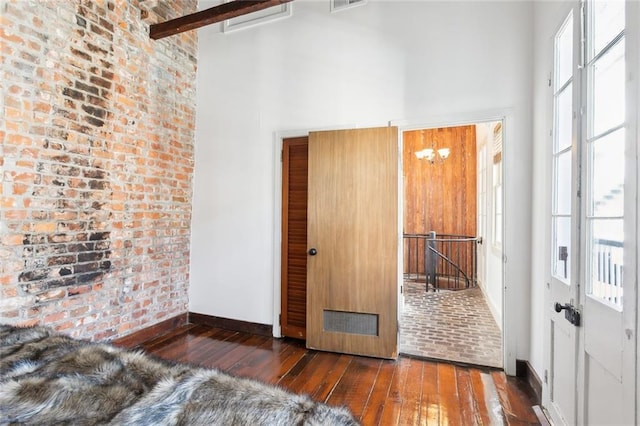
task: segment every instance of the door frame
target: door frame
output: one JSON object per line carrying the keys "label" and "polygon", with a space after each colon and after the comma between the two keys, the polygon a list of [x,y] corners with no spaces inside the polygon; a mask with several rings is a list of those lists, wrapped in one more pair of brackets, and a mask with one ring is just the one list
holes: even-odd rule
{"label": "door frame", "polygon": [[[625,290],[630,294],[625,298],[623,310],[628,313],[623,318],[623,326],[627,334],[627,340],[623,340],[623,349],[633,355],[623,357],[623,371],[633,371],[636,379],[624,381],[625,398],[622,406],[632,408],[635,404],[635,422],[640,421],[640,364],[639,360],[640,350],[640,340],[638,336],[640,329],[640,287],[638,283],[639,276],[640,252],[639,248],[640,234],[640,214],[640,191],[638,178],[640,171],[640,154],[637,142],[640,136],[640,2],[627,0],[625,4],[626,10],[625,32],[627,75],[631,72],[636,78],[627,80],[626,95],[627,100],[626,109],[626,146],[631,148],[626,155],[625,173],[631,177],[625,176],[625,182],[632,182],[629,188],[625,188],[625,193],[629,192],[629,196],[625,196],[625,226],[630,234],[635,235],[634,245],[629,245],[624,260],[625,264],[635,265],[627,271],[630,290]],[[626,218],[626,211],[635,211],[634,217]]]}
{"label": "door frame", "polygon": [[502,322],[501,326],[503,347],[503,369],[507,375],[516,376],[516,357],[518,326],[517,318],[518,308],[518,300],[516,291],[509,291],[511,287],[510,282],[520,282],[520,278],[512,276],[512,269],[508,267],[507,260],[510,252],[515,246],[509,238],[512,234],[508,231],[510,212],[508,201],[510,192],[506,190],[509,186],[508,170],[506,166],[510,158],[509,142],[515,138],[513,126],[513,109],[505,107],[505,109],[491,110],[431,117],[420,119],[393,120],[388,124],[398,127],[400,133],[411,130],[446,127],[453,127],[486,122],[502,122],[503,145],[502,150],[502,191],[503,211],[502,226],[503,232],[502,253],[503,257],[502,280]]}
{"label": "door frame", "polygon": [[[636,167],[634,194],[636,199],[625,200],[636,210],[635,220],[624,223],[630,225],[629,232],[635,234],[635,252],[626,257],[624,261],[635,262],[631,280],[634,284],[635,295],[628,296],[624,309],[635,309],[635,325],[631,314],[626,319],[625,328],[635,331],[634,342],[625,342],[628,348],[634,351],[634,360],[627,361],[633,365],[623,365],[623,368],[635,368],[635,390],[630,382],[625,390],[630,400],[624,403],[631,405],[635,403],[635,422],[640,421],[640,386],[638,382],[640,378],[640,340],[638,336],[640,329],[640,287],[638,283],[640,258],[639,242],[640,238],[640,216],[637,212],[640,211],[640,201],[638,175],[640,171],[640,157],[639,148],[636,144],[630,143],[636,151],[630,152],[627,158],[627,165],[632,165]],[[627,81],[627,116],[628,120],[627,135],[628,141],[638,141],[640,137],[640,12],[640,2],[626,1],[626,27],[627,63],[634,72],[635,78]]]}
{"label": "door frame", "polygon": [[[474,123],[497,121],[502,121],[503,143],[502,161],[503,185],[503,242],[502,246],[503,260],[502,280],[503,284],[502,301],[502,320],[503,366],[505,373],[512,376],[516,376],[516,360],[517,340],[519,324],[517,320],[519,311],[517,292],[511,290],[510,282],[520,282],[520,277],[512,276],[518,268],[511,269],[506,261],[509,257],[510,250],[515,246],[510,239],[509,219],[511,210],[508,203],[510,194],[508,170],[506,166],[510,158],[509,145],[510,141],[515,139],[512,108],[496,109],[440,116],[425,117],[420,119],[391,120],[386,124],[398,127],[399,136],[398,145],[401,154],[403,145],[401,132],[422,128],[450,127]],[[281,270],[282,216],[282,166],[281,159],[284,138],[305,136],[312,131],[349,129],[363,127],[351,124],[318,128],[276,131],[273,135],[273,154],[274,176],[273,249],[273,337],[282,337],[280,324],[281,304]],[[398,225],[399,233],[398,256],[402,260],[402,219],[404,215],[403,206],[402,155],[399,156],[399,216]],[[402,283],[402,264],[399,260],[398,292]],[[402,295],[399,293],[398,304],[402,304]],[[398,316],[402,311],[402,306],[398,307]]]}
{"label": "door frame", "polygon": [[[341,124],[343,125],[327,126],[313,128],[288,130],[281,130],[273,132],[273,155],[272,160],[273,168],[273,196],[274,202],[273,221],[273,256],[272,260],[273,278],[273,304],[272,335],[277,338],[282,337],[282,331],[280,323],[281,307],[281,264],[282,224],[282,154],[284,143],[284,139],[291,138],[308,136],[310,132],[318,131],[337,130],[344,130],[368,127],[373,127],[374,125],[359,126],[355,124]],[[400,286],[402,282],[402,276],[401,263],[399,263],[399,272],[398,293],[400,290]],[[402,223],[400,219],[398,226],[400,238],[401,238]],[[399,244],[398,249],[399,259],[402,254]],[[399,218],[401,218],[402,210],[399,210]],[[401,186],[401,174],[398,181]],[[399,209],[403,207],[399,200]],[[400,300],[400,293],[398,297]]]}

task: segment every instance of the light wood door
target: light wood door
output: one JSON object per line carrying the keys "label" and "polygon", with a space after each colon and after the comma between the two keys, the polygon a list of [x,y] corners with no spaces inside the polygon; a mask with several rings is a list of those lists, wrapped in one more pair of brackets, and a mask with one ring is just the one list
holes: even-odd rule
{"label": "light wood door", "polygon": [[397,127],[314,132],[309,134],[308,208],[307,311],[307,347],[336,352],[395,359],[397,352],[398,317],[397,312],[398,282],[398,246],[399,236],[398,213],[398,148]]}

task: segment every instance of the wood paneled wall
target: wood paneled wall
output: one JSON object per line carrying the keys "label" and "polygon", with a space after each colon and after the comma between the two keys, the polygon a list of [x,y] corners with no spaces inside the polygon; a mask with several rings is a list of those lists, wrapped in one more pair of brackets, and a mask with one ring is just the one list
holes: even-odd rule
{"label": "wood paneled wall", "polygon": [[[403,135],[404,218],[404,233],[427,233],[434,230],[439,234],[450,234],[470,236],[476,236],[477,219],[476,214],[476,164],[476,130],[475,125],[407,131]],[[415,152],[432,146],[433,141],[436,149],[447,147],[452,151],[444,162],[432,164],[426,160],[416,158]]]}

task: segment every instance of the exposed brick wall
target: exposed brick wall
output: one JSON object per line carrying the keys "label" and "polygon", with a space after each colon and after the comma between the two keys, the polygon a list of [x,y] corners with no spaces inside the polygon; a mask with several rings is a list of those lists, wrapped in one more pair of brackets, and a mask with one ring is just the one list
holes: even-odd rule
{"label": "exposed brick wall", "polygon": [[195,12],[197,0],[138,1],[134,0],[10,0],[0,2],[1,69],[0,166],[2,181],[0,188],[0,322],[19,324],[46,324],[80,337],[100,339],[124,335],[187,311],[190,233],[194,145],[196,60],[197,37],[194,31],[153,42],[148,36],[148,24]]}

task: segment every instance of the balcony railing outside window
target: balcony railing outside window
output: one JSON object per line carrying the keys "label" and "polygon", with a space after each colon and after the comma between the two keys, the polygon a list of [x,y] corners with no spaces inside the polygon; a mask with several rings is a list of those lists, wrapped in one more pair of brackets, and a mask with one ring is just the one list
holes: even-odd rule
{"label": "balcony railing outside window", "polygon": [[623,242],[603,239],[594,239],[593,243],[592,288],[591,294],[608,302],[616,306],[622,307],[623,287]]}

